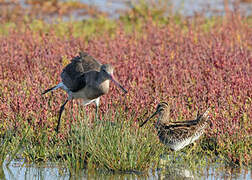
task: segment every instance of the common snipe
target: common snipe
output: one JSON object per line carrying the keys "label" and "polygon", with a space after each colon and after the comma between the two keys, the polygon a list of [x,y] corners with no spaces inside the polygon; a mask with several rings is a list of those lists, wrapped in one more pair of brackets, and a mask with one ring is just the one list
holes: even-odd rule
{"label": "common snipe", "polygon": [[156,115],[159,115],[157,122],[155,124],[155,128],[156,128],[158,132],[158,136],[161,142],[171,148],[172,150],[177,151],[192,143],[200,137],[204,132],[208,124],[208,117],[209,109],[207,109],[204,113],[200,115],[194,120],[183,121],[169,122],[170,109],[168,104],[165,102],[161,102],[157,107],[156,112],[143,122],[140,126],[141,127],[148,121]]}

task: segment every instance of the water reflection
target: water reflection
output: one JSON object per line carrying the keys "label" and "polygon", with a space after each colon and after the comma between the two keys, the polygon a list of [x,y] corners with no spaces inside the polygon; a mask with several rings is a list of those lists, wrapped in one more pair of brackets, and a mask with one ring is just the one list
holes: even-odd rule
{"label": "water reflection", "polygon": [[49,179],[70,179],[69,172],[68,174],[67,170],[61,169],[59,167],[51,165],[37,166],[25,165],[20,162],[14,161],[8,166],[5,165],[2,167],[3,175],[0,179],[4,179],[11,180],[16,179],[21,180],[40,179],[38,180]]}
{"label": "water reflection", "polygon": [[194,179],[198,179],[193,173],[193,172],[188,169],[182,167],[178,167],[166,166],[166,167],[162,169],[162,170],[158,172],[158,179],[162,180],[165,179],[189,179],[187,180]]}
{"label": "water reflection", "polygon": [[0,179],[6,179],[5,176],[4,169],[3,171],[3,166],[0,166]]}
{"label": "water reflection", "polygon": [[88,179],[123,179],[131,180],[136,179],[161,179],[159,180],[168,179],[230,179],[251,179],[251,170],[247,170],[238,168],[232,168],[222,167],[218,164],[213,164],[206,167],[198,167],[197,169],[189,167],[189,165],[185,164],[177,164],[173,162],[162,162],[160,168],[157,170],[150,170],[148,174],[134,173],[113,173],[98,171],[91,171],[83,170],[80,174],[76,175],[71,175],[69,171],[53,164],[47,164],[43,166],[33,166],[25,165],[21,162],[13,161],[7,168],[5,163],[4,166],[0,167],[0,179],[4,179],[11,180],[16,179],[20,180],[39,179],[39,180],[50,179]]}

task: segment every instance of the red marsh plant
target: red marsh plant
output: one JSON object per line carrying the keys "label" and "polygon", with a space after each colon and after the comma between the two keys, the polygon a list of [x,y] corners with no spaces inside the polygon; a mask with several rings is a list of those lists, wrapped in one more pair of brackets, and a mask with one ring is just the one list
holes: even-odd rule
{"label": "red marsh plant", "polygon": [[[60,105],[66,97],[65,93],[60,90],[51,94],[42,97],[41,92],[48,87],[60,82],[60,73],[64,66],[80,51],[85,51],[102,62],[111,63],[115,69],[115,75],[125,88],[130,92],[125,96],[112,85],[109,94],[101,98],[101,116],[109,110],[115,114],[118,107],[124,108],[124,113],[134,118],[137,123],[149,115],[159,101],[168,101],[171,106],[171,119],[188,119],[196,116],[197,110],[204,111],[209,105],[211,109],[210,116],[211,125],[206,134],[207,138],[215,139],[217,152],[223,152],[223,157],[237,164],[248,164],[251,160],[251,156],[243,156],[251,151],[251,145],[252,85],[252,34],[247,19],[238,14],[228,17],[208,19],[197,17],[182,20],[178,23],[175,19],[171,18],[161,25],[151,19],[143,21],[141,31],[134,31],[126,33],[120,21],[112,36],[107,32],[88,41],[84,39],[72,36],[70,31],[70,36],[58,38],[53,29],[46,33],[32,31],[27,27],[23,33],[17,29],[11,30],[8,35],[0,37],[0,55],[1,59],[0,84],[0,127],[2,132],[9,127],[15,127],[18,131],[22,124],[31,125],[35,135],[39,135],[41,128],[48,129],[48,139],[52,136],[51,131],[55,128]],[[79,113],[76,101],[68,105],[76,108],[67,107],[62,117],[62,126],[65,131],[58,136],[64,138]],[[90,106],[83,108],[89,116],[94,116],[94,109]],[[239,146],[233,145],[239,142]]]}

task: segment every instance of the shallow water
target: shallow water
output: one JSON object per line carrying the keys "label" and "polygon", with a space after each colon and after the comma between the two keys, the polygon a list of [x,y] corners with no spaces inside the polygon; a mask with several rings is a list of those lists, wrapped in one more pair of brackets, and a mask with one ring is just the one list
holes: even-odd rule
{"label": "shallow water", "polygon": [[[223,0],[169,0],[167,4],[167,9],[172,11],[170,12],[174,13],[178,12],[186,16],[192,16],[196,14],[194,13],[203,13],[207,16],[218,15],[222,15],[225,13]],[[109,17],[114,18],[115,18],[119,17],[120,13],[118,12],[130,9],[131,6],[129,2],[137,2],[137,0],[78,0],[80,1],[87,4],[96,6],[98,9],[109,14]],[[240,12],[245,15],[252,15],[252,3],[241,2],[239,5]],[[78,13],[73,13],[73,18],[79,20],[85,18],[89,18],[89,16],[79,16]],[[230,10],[234,10],[234,5],[237,0],[229,0],[229,6]],[[23,4],[25,6],[24,0],[20,0]],[[154,0],[149,0],[149,1],[153,1]],[[67,17],[66,20],[68,19]]]}
{"label": "shallow water", "polygon": [[84,170],[79,174],[72,177],[69,172],[56,166],[53,164],[46,164],[48,165],[37,167],[39,166],[26,165],[19,161],[12,161],[7,168],[5,164],[0,171],[0,179],[5,179],[9,180],[16,179],[21,180],[38,179],[42,180],[53,179],[112,179],[128,179],[126,180],[135,179],[197,179],[205,179],[209,180],[214,179],[243,179],[247,180],[252,179],[252,174],[251,170],[248,171],[244,169],[235,169],[221,167],[220,165],[211,165],[204,167],[191,168],[175,164],[167,164],[163,163],[162,168],[152,171],[146,174],[137,173],[115,173],[101,172],[93,171],[91,172]]}
{"label": "shallow water", "polygon": [[[168,5],[172,11],[173,13],[178,12],[179,12],[186,16],[191,16],[195,14],[195,13],[204,12],[205,16],[210,16],[214,14],[216,15],[223,15],[225,11],[223,0],[174,0],[170,0],[168,4]],[[128,9],[130,8],[130,4],[129,2],[133,0],[79,0],[82,2],[89,4],[94,5],[100,9],[101,10],[109,13],[113,17],[117,17],[118,15],[118,10],[123,10]],[[243,14],[247,15],[251,15],[252,9],[252,3],[248,3],[242,2],[239,5],[240,11],[245,13]],[[234,9],[235,0],[229,0],[229,5],[230,11]],[[132,1],[135,2],[137,1]]]}

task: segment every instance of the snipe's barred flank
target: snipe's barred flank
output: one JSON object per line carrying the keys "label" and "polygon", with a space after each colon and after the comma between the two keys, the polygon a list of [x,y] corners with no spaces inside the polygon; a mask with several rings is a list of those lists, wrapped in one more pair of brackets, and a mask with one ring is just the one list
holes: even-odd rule
{"label": "snipe's barred flank", "polygon": [[161,102],[157,107],[156,112],[144,121],[140,126],[141,127],[148,121],[156,115],[159,115],[157,122],[155,124],[155,128],[156,128],[158,132],[158,136],[161,142],[171,148],[172,150],[177,151],[192,143],[200,137],[204,132],[208,124],[208,117],[209,109],[208,109],[202,114],[198,116],[195,120],[181,121],[173,122],[169,122],[169,118],[170,110],[169,105],[165,102]]}

